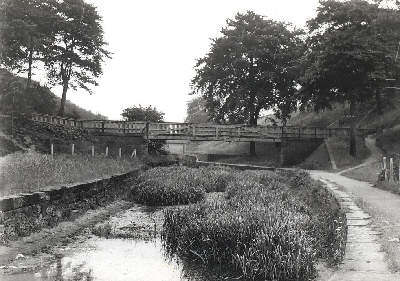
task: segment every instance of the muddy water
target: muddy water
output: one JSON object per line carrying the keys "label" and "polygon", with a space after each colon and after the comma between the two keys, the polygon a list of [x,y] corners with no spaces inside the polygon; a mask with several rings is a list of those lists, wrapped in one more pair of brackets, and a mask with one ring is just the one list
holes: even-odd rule
{"label": "muddy water", "polygon": [[[82,280],[117,281],[121,280],[138,281],[209,281],[217,279],[206,274],[197,268],[187,270],[179,259],[172,259],[165,254],[161,241],[158,234],[163,220],[162,209],[150,210],[141,206],[137,206],[129,210],[123,212],[105,222],[98,225],[111,225],[111,232],[107,233],[108,238],[100,237],[89,233],[77,238],[74,242],[57,249],[53,250],[54,259],[49,262],[43,262],[43,265],[24,273],[20,273],[8,275],[0,275],[0,280],[4,281],[49,280]],[[40,255],[35,258],[36,262],[41,259]]]}

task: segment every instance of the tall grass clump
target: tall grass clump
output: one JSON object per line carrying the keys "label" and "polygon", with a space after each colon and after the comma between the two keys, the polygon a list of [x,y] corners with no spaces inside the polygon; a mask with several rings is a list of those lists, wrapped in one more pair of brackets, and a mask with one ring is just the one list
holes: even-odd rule
{"label": "tall grass clump", "polygon": [[[283,173],[244,171],[232,173],[225,194],[225,199],[221,201],[205,201],[183,209],[165,211],[165,219],[162,237],[166,248],[171,255],[177,255],[189,260],[201,262],[206,265],[216,265],[225,268],[227,272],[232,272],[246,280],[312,280],[316,275],[316,263],[320,257],[328,261],[335,253],[329,252],[327,248],[334,247],[342,249],[343,245],[338,243],[336,237],[341,234],[339,226],[334,224],[339,207],[333,203],[325,205],[331,198],[326,194],[319,194],[315,189],[317,185],[304,172],[291,172]],[[326,229],[317,231],[322,226]],[[320,203],[310,203],[316,200]],[[333,208],[332,212],[327,210]],[[319,222],[325,220],[330,222]]]}
{"label": "tall grass clump", "polygon": [[198,170],[198,175],[203,182],[206,192],[224,192],[226,189],[230,180],[231,180],[233,172],[232,169],[215,166],[207,166],[205,167],[200,167]]}
{"label": "tall grass clump", "polygon": [[137,202],[153,206],[156,205],[173,205],[194,203],[203,199],[205,194],[205,190],[203,182],[194,169],[181,166],[171,166],[169,167],[159,167],[148,170],[144,172],[139,176],[137,185],[132,192],[134,198]]}
{"label": "tall grass clump", "polygon": [[85,181],[108,176],[119,173],[127,172],[135,168],[139,167],[140,163],[135,160],[117,159],[101,156],[92,157],[77,154],[73,156],[69,155],[54,155],[54,156],[32,152],[23,153],[22,152],[8,155],[0,159],[0,197],[18,193],[38,191],[46,189],[46,187],[62,184]]}
{"label": "tall grass clump", "polygon": [[231,173],[226,169],[214,167],[204,167],[197,169],[180,166],[170,166],[168,167],[159,167],[148,170],[142,173],[139,177],[137,182],[137,186],[132,188],[133,197],[137,202],[149,205],[171,205],[195,203],[203,199],[206,192],[222,192],[226,189]]}

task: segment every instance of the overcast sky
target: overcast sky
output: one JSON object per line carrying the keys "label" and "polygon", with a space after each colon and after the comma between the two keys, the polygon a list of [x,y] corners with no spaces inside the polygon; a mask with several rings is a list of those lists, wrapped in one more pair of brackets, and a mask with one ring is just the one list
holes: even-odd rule
{"label": "overcast sky", "polygon": [[[67,98],[77,104],[96,113],[100,113],[111,119],[120,119],[122,110],[127,107],[140,104],[145,106],[151,105],[165,113],[166,121],[183,121],[186,114],[186,103],[191,99],[190,92],[190,81],[194,74],[193,67],[197,58],[204,56],[210,47],[210,38],[217,37],[227,18],[233,18],[236,13],[250,10],[273,19],[292,23],[302,28],[308,19],[314,16],[319,0],[203,0],[199,1],[185,0],[140,0],[89,0],[98,8],[98,12],[102,15],[105,38],[109,44],[108,48],[113,54],[112,59],[105,62],[103,75],[98,81],[100,85],[94,88],[94,94],[90,95],[83,91],[77,91],[69,90]],[[54,89],[57,95],[60,95],[60,89]]]}

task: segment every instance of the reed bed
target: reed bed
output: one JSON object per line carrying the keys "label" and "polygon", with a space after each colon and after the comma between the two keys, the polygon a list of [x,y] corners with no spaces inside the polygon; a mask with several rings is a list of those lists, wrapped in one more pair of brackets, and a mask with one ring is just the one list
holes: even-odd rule
{"label": "reed bed", "polygon": [[138,202],[152,206],[159,205],[173,205],[194,203],[203,199],[206,192],[220,192],[225,190],[227,185],[230,174],[227,170],[216,168],[206,168],[194,169],[182,166],[171,166],[167,167],[158,167],[146,171],[139,176],[137,186],[132,188],[133,195],[133,199]]}
{"label": "reed bed", "polygon": [[0,197],[21,193],[45,190],[47,187],[62,184],[91,180],[129,171],[140,166],[140,164],[138,160],[112,158],[103,156],[97,156],[93,157],[76,154],[72,155],[59,154],[54,156],[32,152],[23,153],[21,152],[8,155],[4,157],[0,158]]}
{"label": "reed bed", "polygon": [[199,262],[207,266],[216,265],[244,280],[313,280],[316,276],[316,264],[319,259],[323,259],[330,263],[338,263],[343,257],[347,231],[344,226],[344,216],[336,202],[325,189],[316,183],[304,172],[283,172],[279,173],[247,171],[243,172],[231,171],[224,200],[204,201],[185,208],[165,211],[165,220],[162,236],[165,247],[170,255],[176,255],[193,262]]}

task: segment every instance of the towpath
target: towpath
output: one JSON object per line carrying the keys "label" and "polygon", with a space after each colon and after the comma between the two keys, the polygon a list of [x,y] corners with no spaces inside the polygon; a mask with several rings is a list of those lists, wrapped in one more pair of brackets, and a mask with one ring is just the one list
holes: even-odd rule
{"label": "towpath", "polygon": [[366,147],[368,148],[370,152],[370,156],[364,161],[359,165],[340,171],[338,174],[341,175],[351,171],[361,169],[376,162],[379,162],[383,154],[383,153],[376,145],[376,140],[373,136],[369,135],[365,140]]}
{"label": "towpath", "polygon": [[353,169],[359,169],[365,167],[380,158],[381,154],[380,150],[375,146],[375,140],[369,136],[366,141],[367,146],[371,151],[371,155],[363,164],[346,170],[339,173],[331,173],[323,171],[310,171],[313,178],[322,180],[334,192],[346,211],[349,229],[348,230],[348,240],[344,262],[334,274],[330,277],[329,281],[337,281],[341,280],[352,281],[390,281],[400,280],[400,196],[374,187],[372,184],[343,176],[342,174],[350,171]]}

